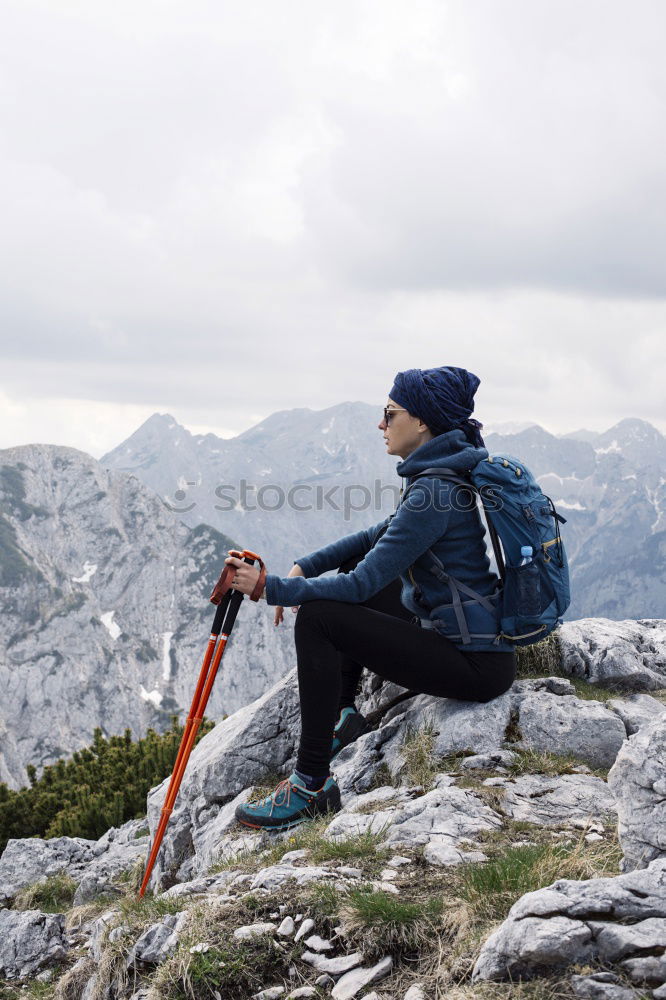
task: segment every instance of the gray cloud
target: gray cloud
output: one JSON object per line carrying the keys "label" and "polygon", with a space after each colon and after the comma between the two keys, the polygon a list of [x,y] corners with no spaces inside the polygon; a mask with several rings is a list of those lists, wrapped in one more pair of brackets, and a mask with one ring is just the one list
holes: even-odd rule
{"label": "gray cloud", "polygon": [[644,416],[666,429],[663,412],[664,244],[665,74],[661,49],[666,13],[659,0],[545,1],[343,0],[329,8],[301,0],[254,3],[104,0],[23,0],[8,7],[0,40],[0,360],[0,424],[5,447],[49,426],[66,443],[107,451],[145,408],[169,410],[185,423],[238,431],[273,410],[302,405],[320,409],[346,398],[382,402],[397,369],[455,363],[480,374],[477,414],[487,420],[535,419],[553,430],[605,427],[626,415]]}

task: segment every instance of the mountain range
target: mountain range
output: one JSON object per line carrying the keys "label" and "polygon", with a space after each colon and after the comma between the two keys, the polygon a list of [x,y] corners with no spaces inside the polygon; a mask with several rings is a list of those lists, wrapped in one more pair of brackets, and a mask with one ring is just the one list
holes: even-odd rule
{"label": "mountain range", "polygon": [[[396,471],[397,458],[386,455],[376,411],[366,403],[342,403],[321,411],[302,409],[278,412],[232,440],[192,434],[167,415],[153,415],[129,438],[99,461],[109,469],[134,473],[190,525],[209,524],[262,555],[271,570],[285,576],[294,561],[339,536],[380,521],[395,509],[401,483]],[[567,522],[561,529],[569,559],[572,581],[572,603],[564,619],[588,617],[627,618],[664,617],[666,610],[666,438],[647,421],[628,417],[604,432],[581,430],[558,437],[536,424],[520,424],[483,432],[489,453],[510,455],[528,467]],[[298,484],[302,488],[295,499],[316,509],[300,512],[287,504],[288,490]],[[281,488],[286,502],[277,510],[266,509],[279,501]],[[350,505],[366,509],[344,511],[345,495]],[[241,482],[249,485],[242,503]],[[263,489],[263,508],[256,502]]]}
{"label": "mountain range", "polygon": [[[229,547],[249,547],[263,556],[270,570],[285,576],[295,559],[346,533],[376,523],[396,508],[401,482],[377,427],[380,416],[370,405],[356,401],[317,411],[302,409],[278,412],[234,439],[192,434],[169,415],[154,414],[134,434],[99,461],[77,450],[53,445],[29,445],[0,451],[0,605],[4,622],[0,640],[0,779],[15,787],[26,782],[26,764],[45,765],[89,743],[96,725],[109,735],[129,727],[135,735],[168,725],[172,714],[188,709],[213,613],[208,598]],[[561,528],[571,567],[572,603],[564,618],[666,618],[666,439],[650,423],[629,417],[605,432],[579,431],[557,437],[534,423],[510,424],[483,433],[490,454],[507,454],[527,465],[568,522]],[[273,626],[273,608],[245,601],[209,705],[208,716],[218,719],[256,698],[294,665],[291,613],[279,628]]]}

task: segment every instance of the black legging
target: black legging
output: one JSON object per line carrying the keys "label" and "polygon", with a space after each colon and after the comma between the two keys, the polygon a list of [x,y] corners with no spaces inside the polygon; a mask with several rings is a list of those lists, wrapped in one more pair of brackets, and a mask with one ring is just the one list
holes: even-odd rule
{"label": "black legging", "polygon": [[[400,603],[401,584],[397,579],[366,602],[354,604],[328,600],[314,600],[301,605],[296,618],[295,631],[302,727],[296,769],[310,776],[328,775],[333,731],[341,708],[353,705],[363,667],[396,684],[415,692],[470,701],[487,702],[507,691],[515,679],[515,652],[461,651],[454,643],[435,631],[423,629],[412,621],[414,616]],[[340,572],[349,572],[359,560],[355,559],[341,565]]]}

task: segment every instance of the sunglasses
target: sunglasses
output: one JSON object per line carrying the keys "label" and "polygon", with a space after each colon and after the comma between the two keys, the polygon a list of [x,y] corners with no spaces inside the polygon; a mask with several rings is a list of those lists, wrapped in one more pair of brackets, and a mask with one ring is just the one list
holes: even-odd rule
{"label": "sunglasses", "polygon": [[402,412],[407,412],[406,410],[398,408],[394,408],[384,407],[383,409],[384,421],[388,427],[390,420],[391,416],[395,413]]}

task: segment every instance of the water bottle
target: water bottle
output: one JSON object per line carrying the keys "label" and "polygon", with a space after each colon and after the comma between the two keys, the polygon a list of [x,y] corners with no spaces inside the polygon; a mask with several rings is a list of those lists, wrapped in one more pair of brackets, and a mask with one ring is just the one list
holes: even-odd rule
{"label": "water bottle", "polygon": [[532,558],[533,550],[531,546],[521,546],[521,553],[522,558],[519,564],[517,575],[518,591],[518,614],[527,619],[538,617],[541,611],[541,593],[539,568]]}
{"label": "water bottle", "polygon": [[531,546],[521,546],[521,556],[523,557],[518,566],[523,566],[528,564],[532,562],[533,550]]}

